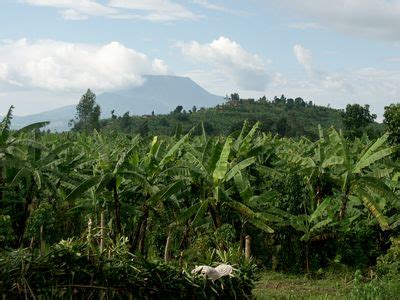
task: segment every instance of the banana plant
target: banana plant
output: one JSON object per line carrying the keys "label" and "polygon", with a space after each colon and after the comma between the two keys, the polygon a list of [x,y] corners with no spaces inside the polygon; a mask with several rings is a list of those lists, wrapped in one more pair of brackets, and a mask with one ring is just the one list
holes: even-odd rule
{"label": "banana plant", "polygon": [[132,156],[129,165],[129,169],[125,171],[124,175],[132,180],[132,183],[136,186],[135,193],[139,195],[138,200],[139,209],[141,213],[135,232],[131,237],[131,249],[134,251],[139,250],[140,254],[145,254],[145,244],[148,224],[151,219],[151,215],[157,214],[157,209],[161,209],[164,213],[171,202],[176,202],[176,195],[183,186],[184,179],[181,175],[179,170],[182,169],[177,163],[190,136],[190,132],[177,140],[172,140],[169,145],[164,146],[156,135],[153,139],[148,150],[143,159],[139,159],[138,155]]}
{"label": "banana plant", "polygon": [[278,223],[282,226],[288,225],[292,227],[297,231],[302,233],[300,240],[305,243],[305,264],[307,273],[310,274],[310,264],[309,259],[311,242],[317,240],[324,239],[325,236],[333,232],[336,225],[334,217],[334,209],[331,208],[332,198],[327,197],[319,204],[313,212],[309,214],[305,213],[305,214],[294,215],[278,209],[273,209],[274,213],[281,217]]}
{"label": "banana plant", "polygon": [[89,176],[82,183],[75,187],[65,199],[65,201],[71,201],[84,195],[89,189],[95,188],[95,194],[106,199],[111,192],[114,213],[115,229],[115,234],[116,236],[122,233],[121,208],[120,195],[119,188],[124,179],[123,174],[126,168],[129,159],[138,146],[140,140],[138,135],[135,137],[126,148],[113,147],[111,143],[95,131],[94,134],[95,138],[94,142],[95,150],[93,154],[95,163]]}
{"label": "banana plant", "polygon": [[356,147],[357,153],[352,153],[351,148],[348,141],[344,138],[342,133],[332,129],[329,137],[332,144],[338,145],[337,159],[341,163],[336,165],[338,173],[338,177],[340,184],[342,203],[339,214],[340,219],[345,218],[348,202],[350,201],[362,203],[370,212],[378,222],[382,230],[389,230],[390,226],[386,218],[379,210],[375,202],[377,198],[382,197],[398,201],[397,197],[389,186],[382,180],[374,176],[372,169],[375,164],[383,162],[387,158],[395,151],[395,148],[387,145],[388,134],[387,133],[373,142],[371,142],[360,151]]}
{"label": "banana plant", "polygon": [[5,183],[4,174],[4,170],[5,164],[9,161],[12,156],[12,151],[10,151],[9,147],[9,143],[8,139],[10,134],[10,125],[11,123],[13,106],[11,106],[6,115],[3,119],[0,125],[0,201],[4,200],[3,199],[3,191]]}
{"label": "banana plant", "polygon": [[58,172],[58,166],[63,162],[63,158],[59,155],[70,146],[70,142],[61,142],[63,143],[53,145],[50,149],[44,145],[42,145],[36,140],[34,146],[29,146],[26,150],[24,159],[20,161],[10,184],[11,187],[18,186],[24,190],[24,195],[23,214],[19,226],[19,240],[18,245],[22,244],[25,231],[26,222],[29,217],[30,213],[29,207],[34,199],[42,199],[45,195],[44,191],[56,193],[59,185]]}
{"label": "banana plant", "polygon": [[[199,148],[191,147],[185,155],[185,161],[191,172],[193,183],[199,186],[198,202],[183,211],[180,220],[182,222],[192,218],[191,224],[195,226],[201,223],[206,212],[210,213],[215,228],[220,228],[223,222],[222,217],[222,210],[232,210],[245,217],[256,226],[269,233],[274,232],[267,224],[267,220],[240,201],[231,197],[229,190],[233,184],[233,179],[243,171],[256,162],[256,157],[252,156],[240,160],[234,153],[247,153],[251,146],[253,133],[252,132],[244,138],[240,134],[238,141],[229,136],[223,142],[219,139],[209,139],[201,144]],[[245,144],[242,147],[241,143]]]}

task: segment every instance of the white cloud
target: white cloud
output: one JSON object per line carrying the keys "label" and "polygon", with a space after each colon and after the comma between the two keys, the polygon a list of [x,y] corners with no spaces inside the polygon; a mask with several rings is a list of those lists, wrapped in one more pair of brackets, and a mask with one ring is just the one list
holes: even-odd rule
{"label": "white cloud", "polygon": [[279,0],[284,2],[290,8],[294,7],[301,16],[316,24],[336,30],[344,33],[371,38],[376,38],[395,41],[400,41],[400,0],[394,0],[321,0],[317,1],[313,0]]}
{"label": "white cloud", "polygon": [[312,59],[312,54],[310,50],[305,48],[301,45],[300,44],[296,44],[293,48],[294,53],[297,60],[304,68],[309,75],[311,75],[314,73],[314,69]]}
{"label": "white cloud", "polygon": [[400,71],[368,67],[353,69],[349,69],[333,72],[325,70],[317,70],[314,66],[312,52],[301,45],[294,45],[294,54],[298,61],[304,68],[308,76],[306,77],[301,75],[293,76],[283,85],[277,85],[275,89],[280,93],[290,94],[294,96],[301,96],[311,100],[316,100],[318,104],[330,104],[334,107],[344,108],[347,103],[353,103],[370,104],[372,109],[380,116],[382,115],[384,106],[397,101],[400,94]]}
{"label": "white cloud", "polygon": [[61,13],[65,19],[74,20],[80,20],[85,19],[89,16],[108,16],[119,13],[116,9],[99,3],[93,0],[20,0],[20,2],[32,5],[34,6],[51,7],[59,9]]}
{"label": "white cloud", "polygon": [[242,16],[249,15],[246,12],[237,10],[231,9],[227,7],[213,3],[207,0],[192,0],[192,2],[204,8],[209,10],[216,11],[224,13],[233,15]]}
{"label": "white cloud", "polygon": [[168,67],[167,66],[164,62],[163,60],[157,58],[153,60],[152,67],[152,73],[159,74],[165,74],[169,73]]}
{"label": "white cloud", "polygon": [[313,59],[312,51],[299,44],[295,44],[293,48],[294,54],[298,62],[302,65],[308,76],[309,84],[314,84],[318,85],[323,88],[329,90],[336,90],[349,91],[351,88],[347,80],[344,80],[343,74],[337,73],[332,73],[315,69]]}
{"label": "white cloud", "polygon": [[329,72],[318,70],[314,67],[313,56],[312,51],[299,44],[293,46],[293,51],[298,63],[302,65],[308,76],[308,78],[302,80],[308,80],[303,82],[303,86],[312,86],[314,85],[327,90],[336,91],[349,92],[353,89],[349,79],[345,78],[344,74],[338,73]]}
{"label": "white cloud", "polygon": [[139,18],[146,19],[152,21],[162,21],[185,20],[195,20],[199,18],[199,17],[185,7],[181,5],[168,0],[145,0],[147,1],[139,0],[110,0],[109,6],[126,10],[131,10],[139,12],[145,12],[145,14],[131,14],[126,12],[118,17],[127,18]]}
{"label": "white cloud", "polygon": [[130,86],[140,85],[143,81],[142,74],[167,74],[167,68],[161,59],[151,60],[145,55],[116,42],[103,45],[76,44],[50,40],[43,40],[31,43],[25,39],[20,40],[0,43],[0,83],[27,88],[37,88],[58,91],[80,91],[87,88],[92,88],[99,91],[115,89]]}
{"label": "white cloud", "polygon": [[95,0],[20,0],[20,2],[36,6],[50,7],[58,9],[65,20],[84,20],[93,16],[99,16],[116,19],[139,19],[157,22],[181,20],[195,20],[201,17],[179,4],[169,0],[109,0],[105,5]]}
{"label": "white cloud", "polygon": [[236,86],[244,89],[253,90],[264,90],[267,85],[272,79],[267,69],[269,62],[263,59],[259,56],[246,51],[241,45],[225,37],[221,37],[209,43],[201,44],[195,41],[188,43],[178,43],[177,46],[188,59],[194,63],[203,65],[207,65],[213,69],[218,71],[219,75],[234,82]]}

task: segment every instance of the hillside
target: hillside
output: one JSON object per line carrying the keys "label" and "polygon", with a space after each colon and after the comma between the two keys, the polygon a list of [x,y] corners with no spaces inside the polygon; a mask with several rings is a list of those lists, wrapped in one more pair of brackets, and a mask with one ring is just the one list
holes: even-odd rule
{"label": "hillside", "polygon": [[[340,114],[341,110],[315,105],[310,102],[306,102],[299,98],[295,101],[279,98],[269,101],[265,97],[255,101],[252,99],[242,99],[238,101],[230,101],[212,108],[198,110],[195,112],[182,110],[181,112],[175,111],[165,115],[150,115],[140,117],[127,115],[113,119],[103,121],[104,128],[110,130],[121,130],[130,133],[138,132],[151,135],[155,134],[168,135],[174,134],[175,130],[181,126],[183,133],[202,122],[208,134],[217,135],[224,135],[240,128],[245,120],[249,120],[250,124],[260,120],[262,130],[276,134],[293,137],[302,136],[306,136],[313,139],[318,137],[318,124],[327,129],[332,126],[338,129],[342,129],[342,119]],[[369,128],[369,135],[376,136],[381,130],[382,126],[376,123]]]}
{"label": "hillside", "polygon": [[[102,113],[101,118],[107,118],[111,116],[111,111],[114,110],[116,114],[121,115],[128,111],[132,115],[138,115],[151,114],[153,111],[160,114],[167,113],[174,109],[178,105],[183,105],[185,109],[189,109],[195,105],[203,107],[208,107],[216,105],[223,102],[223,97],[211,94],[189,78],[188,77],[172,76],[168,75],[164,76],[147,75],[144,82],[141,86],[129,89],[106,92],[97,96],[97,103],[100,105]],[[69,130],[68,121],[74,118],[75,110],[75,105],[70,105],[53,110],[37,114],[14,118],[13,128],[19,128],[32,123],[45,120],[50,122],[49,129],[59,131]]]}

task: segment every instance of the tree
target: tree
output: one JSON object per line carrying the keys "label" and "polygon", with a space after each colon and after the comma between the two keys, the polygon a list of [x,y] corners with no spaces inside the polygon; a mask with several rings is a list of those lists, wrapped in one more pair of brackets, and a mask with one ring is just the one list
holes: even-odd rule
{"label": "tree", "polygon": [[170,124],[166,118],[164,117],[162,117],[159,122],[159,123],[162,127],[166,127],[170,125]]}
{"label": "tree", "polygon": [[100,127],[99,120],[101,112],[100,106],[96,104],[96,96],[89,88],[86,93],[82,96],[80,101],[76,107],[77,112],[76,113],[75,120],[70,120],[70,125],[74,124],[73,131],[91,131]]}
{"label": "tree", "polygon": [[347,104],[345,112],[342,112],[343,123],[346,134],[347,137],[352,138],[357,137],[361,137],[365,131],[365,130],[368,125],[373,123],[376,118],[376,114],[371,114],[369,105],[362,106],[358,104]]}
{"label": "tree", "polygon": [[392,104],[388,106],[385,106],[384,119],[384,124],[386,125],[389,135],[389,139],[390,143],[394,144],[400,144],[400,104],[398,103],[396,104]]}
{"label": "tree", "polygon": [[279,135],[284,136],[286,135],[289,129],[289,125],[286,117],[282,117],[277,121],[276,125],[276,129]]}
{"label": "tree", "polygon": [[263,96],[258,99],[258,102],[262,103],[266,103],[267,101],[267,99],[265,95]]}
{"label": "tree", "polygon": [[230,96],[231,101],[236,101],[237,103],[240,99],[240,97],[238,93],[232,93]]}
{"label": "tree", "polygon": [[141,136],[147,136],[148,132],[149,134],[149,129],[148,120],[144,120],[139,126],[138,131]]}
{"label": "tree", "polygon": [[182,112],[183,110],[183,106],[182,105],[178,105],[175,109],[173,113],[178,114]]}
{"label": "tree", "polygon": [[282,94],[280,98],[279,99],[276,95],[274,98],[274,103],[279,104],[286,104],[286,97]]}
{"label": "tree", "polygon": [[117,119],[117,115],[116,117],[115,112],[114,108],[111,112],[111,119],[113,120]]}
{"label": "tree", "polygon": [[288,109],[292,109],[294,105],[295,101],[294,103],[294,99],[290,98],[288,98],[286,104],[287,102],[287,105]]}
{"label": "tree", "polygon": [[128,131],[130,129],[131,121],[129,114],[129,112],[125,112],[122,117],[120,121],[120,126],[123,131]]}
{"label": "tree", "polygon": [[302,98],[301,97],[297,97],[296,99],[295,97],[295,101],[294,99],[296,105],[301,106],[305,106],[306,104]]}

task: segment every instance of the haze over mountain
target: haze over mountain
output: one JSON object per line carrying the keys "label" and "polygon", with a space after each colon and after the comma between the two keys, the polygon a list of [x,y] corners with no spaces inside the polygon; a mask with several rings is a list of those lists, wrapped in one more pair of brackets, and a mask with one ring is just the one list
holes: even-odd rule
{"label": "haze over mountain", "polygon": [[[181,105],[186,109],[190,109],[194,106],[199,107],[208,107],[217,105],[223,101],[223,97],[214,95],[204,89],[188,77],[173,76],[167,75],[146,75],[144,84],[138,87],[110,92],[106,92],[97,96],[96,102],[100,105],[102,113],[101,118],[107,118],[111,116],[111,111],[115,110],[114,114],[121,115],[128,111],[132,115],[136,115],[151,114],[153,110],[156,114],[167,113],[174,109],[176,106]],[[50,121],[49,129],[59,131],[68,130],[68,121],[74,118],[76,110],[74,105],[69,105],[53,110],[26,116],[16,116],[13,121],[13,128],[19,128],[32,123],[42,121]]]}

